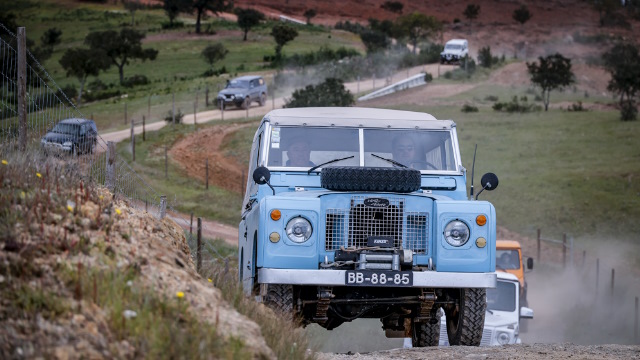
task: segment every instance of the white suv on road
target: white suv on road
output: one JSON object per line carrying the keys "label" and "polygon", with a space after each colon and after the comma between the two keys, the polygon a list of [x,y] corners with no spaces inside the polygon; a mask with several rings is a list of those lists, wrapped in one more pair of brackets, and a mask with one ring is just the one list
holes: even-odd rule
{"label": "white suv on road", "polygon": [[441,64],[455,62],[457,62],[468,55],[468,41],[465,39],[453,39],[448,41],[445,45],[444,50],[440,55],[440,60]]}

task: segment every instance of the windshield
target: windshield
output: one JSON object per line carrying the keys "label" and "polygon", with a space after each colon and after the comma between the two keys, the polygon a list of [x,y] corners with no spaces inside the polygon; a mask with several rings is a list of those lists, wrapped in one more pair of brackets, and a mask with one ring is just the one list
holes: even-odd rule
{"label": "windshield", "polygon": [[[429,171],[456,171],[456,161],[451,132],[438,130],[408,130],[311,127],[272,127],[271,132],[267,166],[309,168],[339,158],[352,157],[334,163],[330,166],[359,166],[361,163],[368,167],[394,167],[403,165],[415,169]],[[362,132],[362,147],[360,143],[360,132]]]}
{"label": "windshield", "polygon": [[52,130],[52,132],[57,133],[71,135],[77,135],[79,128],[79,126],[75,124],[58,123]]}
{"label": "windshield", "polygon": [[249,81],[245,80],[232,80],[227,84],[226,88],[249,88]]}
{"label": "windshield", "polygon": [[516,284],[511,282],[501,281],[497,281],[497,288],[487,288],[486,294],[487,296],[487,309],[491,310],[512,312],[516,310]]}
{"label": "windshield", "polygon": [[450,50],[458,50],[462,49],[462,45],[452,44],[447,44],[445,48],[445,49]]}
{"label": "windshield", "polygon": [[503,270],[515,270],[520,269],[520,259],[518,250],[496,250],[496,267]]}
{"label": "windshield", "polygon": [[359,166],[359,134],[357,129],[331,128],[293,127],[273,127],[271,133],[268,166],[304,167],[309,168],[334,159],[352,156],[354,157],[333,164],[337,166]]}
{"label": "windshield", "polygon": [[456,170],[450,131],[444,131],[368,129],[364,129],[364,166],[389,167],[397,166],[392,163],[379,158],[380,157],[393,160],[408,167],[420,170]]}

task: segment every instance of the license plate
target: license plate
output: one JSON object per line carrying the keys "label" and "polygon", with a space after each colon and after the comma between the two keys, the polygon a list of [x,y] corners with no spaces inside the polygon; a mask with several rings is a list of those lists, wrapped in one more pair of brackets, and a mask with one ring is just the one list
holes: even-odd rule
{"label": "license plate", "polygon": [[347,270],[345,277],[345,284],[351,286],[371,286],[382,287],[386,286],[395,287],[410,287],[413,283],[413,273],[410,271],[389,271],[367,270]]}

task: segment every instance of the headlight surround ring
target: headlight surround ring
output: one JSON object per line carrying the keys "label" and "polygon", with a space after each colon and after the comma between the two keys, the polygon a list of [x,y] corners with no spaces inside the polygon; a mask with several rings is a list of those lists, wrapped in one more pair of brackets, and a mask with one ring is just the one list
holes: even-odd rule
{"label": "headlight surround ring", "polygon": [[497,333],[496,338],[497,342],[501,345],[505,345],[510,343],[509,342],[511,338],[510,334],[506,332],[501,332],[501,331]]}
{"label": "headlight surround ring", "polygon": [[456,219],[451,221],[446,225],[443,233],[446,241],[450,245],[455,247],[459,247],[465,245],[468,241],[470,237],[470,229],[468,225],[464,222],[460,220]]}
{"label": "headlight surround ring", "polygon": [[290,219],[287,223],[285,229],[288,239],[295,243],[303,243],[310,239],[313,232],[313,228],[310,222],[302,216],[297,216]]}

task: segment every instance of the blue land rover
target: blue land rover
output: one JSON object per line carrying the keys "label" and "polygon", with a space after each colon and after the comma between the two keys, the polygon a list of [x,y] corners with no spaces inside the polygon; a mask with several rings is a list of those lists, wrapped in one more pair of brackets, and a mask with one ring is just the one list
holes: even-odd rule
{"label": "blue land rover", "polygon": [[[453,345],[480,345],[486,306],[486,289],[496,287],[495,260],[496,215],[493,204],[469,197],[466,192],[466,171],[461,162],[455,123],[448,120],[437,120],[427,113],[365,108],[298,108],[272,110],[262,120],[252,142],[249,174],[239,230],[239,277],[245,292],[302,324],[317,323],[329,330],[357,318],[379,318],[387,337],[412,337],[414,347],[437,346],[439,341],[441,309],[445,312],[449,342]],[[482,191],[494,189],[499,181],[495,175],[488,173],[481,180]]]}

